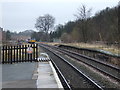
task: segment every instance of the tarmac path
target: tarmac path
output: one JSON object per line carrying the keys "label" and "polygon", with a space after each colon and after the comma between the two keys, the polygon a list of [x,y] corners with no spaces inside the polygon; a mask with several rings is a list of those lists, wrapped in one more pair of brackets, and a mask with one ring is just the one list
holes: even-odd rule
{"label": "tarmac path", "polygon": [[2,67],[2,88],[34,88],[38,87],[36,85],[36,79],[32,79],[33,73],[34,75],[34,71],[37,67],[35,66],[37,66],[37,62],[25,62],[23,63],[8,64],[3,64]]}

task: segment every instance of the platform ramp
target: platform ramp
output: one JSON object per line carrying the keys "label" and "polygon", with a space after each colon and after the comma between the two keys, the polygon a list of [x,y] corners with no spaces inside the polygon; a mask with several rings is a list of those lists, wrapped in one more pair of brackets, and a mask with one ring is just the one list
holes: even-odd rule
{"label": "platform ramp", "polygon": [[40,62],[46,62],[50,61],[50,59],[47,53],[40,53],[40,55],[37,60]]}

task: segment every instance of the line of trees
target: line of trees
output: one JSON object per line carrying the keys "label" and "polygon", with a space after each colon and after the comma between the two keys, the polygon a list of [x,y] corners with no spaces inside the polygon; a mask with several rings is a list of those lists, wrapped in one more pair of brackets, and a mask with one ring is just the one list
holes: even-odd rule
{"label": "line of trees", "polygon": [[77,20],[73,21],[69,21],[67,24],[63,25],[58,25],[55,31],[54,31],[50,33],[51,39],[55,38],[60,39],[64,42],[83,42],[87,43],[88,42],[92,42],[101,41],[107,43],[119,43],[120,41],[120,32],[118,28],[118,10],[119,6],[118,6],[111,8],[107,7],[107,8],[95,14],[95,16],[90,17],[91,13],[91,10],[93,9],[86,9],[86,6],[82,5],[83,6],[78,9],[78,13],[74,16],[76,16]]}
{"label": "line of trees", "polygon": [[55,21],[55,18],[52,16],[48,14],[43,15],[45,16],[40,16],[37,18],[35,26],[38,31],[39,32],[35,32],[32,34],[32,38],[34,38],[39,41],[53,41],[53,39],[61,39],[63,43],[64,42],[68,43],[69,42],[82,42],[86,43],[90,42],[94,42],[98,41],[106,43],[120,43],[120,30],[118,28],[119,25],[118,21],[119,9],[119,5],[118,5],[115,7],[111,8],[107,7],[107,8],[98,12],[93,16],[91,18],[91,13],[92,9],[87,9],[85,5],[82,5],[79,9],[78,7],[78,12],[74,15],[76,18],[76,20],[74,21],[70,21],[64,25],[62,25],[60,24],[55,27],[55,31],[50,31],[53,29]]}

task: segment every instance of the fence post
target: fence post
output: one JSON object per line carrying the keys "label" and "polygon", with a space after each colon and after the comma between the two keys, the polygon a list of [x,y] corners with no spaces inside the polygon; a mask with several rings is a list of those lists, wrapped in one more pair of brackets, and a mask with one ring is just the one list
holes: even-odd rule
{"label": "fence post", "polygon": [[4,57],[5,59],[4,54],[4,47],[3,45],[2,52],[2,56],[1,63],[5,64],[4,63]]}
{"label": "fence post", "polygon": [[10,63],[10,46],[8,46],[8,62],[6,63]]}
{"label": "fence post", "polygon": [[33,56],[34,62],[36,60],[35,57],[35,48],[36,48],[34,43],[33,48]]}
{"label": "fence post", "polygon": [[17,48],[16,53],[17,58],[16,56],[16,62],[18,62],[18,46],[17,46],[16,50]]}
{"label": "fence post", "polygon": [[[33,53],[31,53],[30,56],[30,60],[32,63],[32,57]],[[33,48],[32,45],[31,43],[31,48]]]}
{"label": "fence post", "polygon": [[[29,54],[27,52],[28,57],[28,61],[30,61],[29,56]],[[28,46],[29,48],[29,45]]]}
{"label": "fence post", "polygon": [[22,45],[22,62],[24,62],[24,45]]}
{"label": "fence post", "polygon": [[25,63],[27,60],[27,45],[25,45]]}
{"label": "fence post", "polygon": [[5,58],[5,61],[7,64],[8,60],[8,49],[7,51],[8,47],[6,46],[4,46],[5,52],[5,56],[4,54]]}
{"label": "fence post", "polygon": [[16,57],[15,47],[14,45],[14,64],[16,60],[16,58],[15,55]]}
{"label": "fence post", "polygon": [[21,62],[21,45],[19,45],[19,62]]}
{"label": "fence post", "polygon": [[36,61],[38,57],[38,44],[36,44]]}
{"label": "fence post", "polygon": [[11,49],[10,51],[11,51],[10,55],[11,54],[11,65],[13,60],[12,61],[13,58],[12,57],[12,45],[10,49]]}

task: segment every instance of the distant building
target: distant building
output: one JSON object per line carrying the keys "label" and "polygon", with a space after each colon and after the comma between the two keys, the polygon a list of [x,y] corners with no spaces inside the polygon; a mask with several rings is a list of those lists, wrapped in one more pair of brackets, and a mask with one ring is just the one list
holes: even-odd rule
{"label": "distant building", "polygon": [[27,40],[32,38],[30,36],[20,35],[12,35],[11,38],[11,40],[15,41],[22,40],[26,41]]}
{"label": "distant building", "polygon": [[0,42],[2,42],[2,31],[3,31],[1,27],[0,28]]}
{"label": "distant building", "polygon": [[53,42],[60,43],[61,43],[61,39],[53,39]]}
{"label": "distant building", "polygon": [[6,41],[6,34],[4,30],[3,32],[3,28],[0,27],[0,45],[1,43]]}

